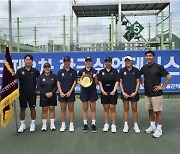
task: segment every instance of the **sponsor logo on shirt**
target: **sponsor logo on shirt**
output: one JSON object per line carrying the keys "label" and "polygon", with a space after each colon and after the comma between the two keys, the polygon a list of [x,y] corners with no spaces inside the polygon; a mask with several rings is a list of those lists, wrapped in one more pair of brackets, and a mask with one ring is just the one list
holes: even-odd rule
{"label": "sponsor logo on shirt", "polygon": [[127,72],[124,72],[124,75],[127,75]]}
{"label": "sponsor logo on shirt", "polygon": [[83,76],[85,73],[86,72],[83,72]]}
{"label": "sponsor logo on shirt", "polygon": [[62,73],[62,76],[64,76],[64,73]]}
{"label": "sponsor logo on shirt", "polygon": [[42,81],[45,81],[45,79],[44,77]]}
{"label": "sponsor logo on shirt", "polygon": [[105,72],[102,72],[102,75],[105,75]]}
{"label": "sponsor logo on shirt", "polygon": [[50,79],[53,80],[54,80],[54,78]]}
{"label": "sponsor logo on shirt", "polygon": [[23,75],[26,73],[23,71],[22,74]]}

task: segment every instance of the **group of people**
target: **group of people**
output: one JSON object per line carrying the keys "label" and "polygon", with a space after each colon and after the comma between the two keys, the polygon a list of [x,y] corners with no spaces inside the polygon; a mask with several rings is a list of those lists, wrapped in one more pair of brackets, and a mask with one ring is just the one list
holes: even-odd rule
{"label": "group of people", "polygon": [[[162,126],[163,94],[162,90],[164,89],[169,82],[171,78],[170,74],[164,69],[164,67],[154,62],[155,53],[150,50],[145,53],[145,58],[148,63],[139,70],[133,66],[133,57],[129,55],[124,58],[125,67],[119,70],[119,71],[112,67],[112,58],[107,56],[104,60],[104,68],[98,72],[92,67],[92,57],[85,57],[85,67],[78,72],[70,67],[71,61],[70,57],[67,56],[63,58],[64,68],[58,71],[57,75],[53,74],[49,63],[45,63],[43,67],[43,72],[40,74],[38,70],[32,67],[33,57],[32,55],[28,54],[24,57],[25,66],[17,70],[16,77],[19,81],[19,85],[20,95],[19,99],[20,105],[20,126],[17,132],[21,133],[26,129],[25,118],[25,111],[28,105],[31,112],[31,118],[30,131],[35,132],[35,126],[36,112],[35,108],[36,104],[36,94],[38,90],[40,93],[40,105],[42,108],[42,131],[47,131],[47,119],[50,118],[50,130],[56,130],[55,121],[55,106],[57,106],[57,98],[56,93],[58,88],[58,101],[60,102],[61,114],[61,123],[60,132],[64,132],[67,127],[65,122],[66,120],[66,113],[67,107],[69,112],[69,131],[71,132],[75,131],[74,122],[74,112],[75,92],[75,88],[77,84],[81,85],[80,99],[82,102],[83,128],[83,132],[88,132],[90,128],[88,126],[88,110],[90,107],[92,120],[91,127],[91,132],[97,132],[96,121],[96,102],[98,97],[96,85],[99,85],[101,93],[101,103],[104,109],[104,124],[103,131],[106,132],[111,128],[111,132],[115,133],[117,131],[116,122],[116,106],[118,99],[118,95],[117,88],[120,87],[122,100],[124,109],[124,125],[123,132],[128,134],[129,128],[128,122],[129,112],[129,107],[131,102],[131,106],[134,123],[134,129],[135,133],[140,133],[140,129],[138,125],[138,120],[137,103],[139,100],[138,90],[141,83],[145,90],[145,107],[149,112],[150,127],[144,131],[147,133],[152,133],[155,138],[162,136]],[[86,74],[92,77],[92,83],[89,87],[85,87],[80,83],[81,77]],[[165,76],[165,82],[161,85],[161,78]],[[109,121],[110,116],[112,123],[110,128]],[[143,74],[144,79],[140,79]]]}

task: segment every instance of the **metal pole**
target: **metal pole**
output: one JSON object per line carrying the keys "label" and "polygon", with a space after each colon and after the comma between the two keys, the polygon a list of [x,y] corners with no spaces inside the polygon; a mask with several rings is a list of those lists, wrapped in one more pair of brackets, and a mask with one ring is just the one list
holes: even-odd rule
{"label": "metal pole", "polygon": [[9,5],[8,9],[9,13],[9,48],[10,46],[9,50],[12,51],[12,21],[11,8],[11,0],[8,1],[8,7]]}
{"label": "metal pole", "polygon": [[161,50],[165,49],[164,48],[164,12],[162,10],[161,15],[161,41],[160,39],[161,43]]}
{"label": "metal pole", "polygon": [[66,31],[65,22],[66,18],[65,20],[65,15],[63,15],[63,51],[66,51]]}
{"label": "metal pole", "polygon": [[14,105],[15,118],[15,122],[17,137],[18,135],[18,130],[17,117],[17,113],[16,106],[16,102],[14,100],[13,107]]}
{"label": "metal pole", "polygon": [[113,52],[114,48],[114,25],[113,18],[113,14],[111,14],[111,49]]}
{"label": "metal pole", "polygon": [[20,52],[20,37],[19,24],[19,17],[17,17],[17,52]]}
{"label": "metal pole", "polygon": [[149,30],[149,42],[151,38],[151,25],[150,22],[148,26]]}
{"label": "metal pole", "polygon": [[2,42],[1,44],[2,40],[1,35],[1,30],[0,32],[0,52],[2,52],[2,48],[1,46]]}
{"label": "metal pole", "polygon": [[36,31],[37,33],[37,27],[35,25],[33,32],[34,30],[34,50],[36,53],[37,49],[37,36]]}
{"label": "metal pole", "polygon": [[111,43],[111,24],[109,24],[109,43]]}

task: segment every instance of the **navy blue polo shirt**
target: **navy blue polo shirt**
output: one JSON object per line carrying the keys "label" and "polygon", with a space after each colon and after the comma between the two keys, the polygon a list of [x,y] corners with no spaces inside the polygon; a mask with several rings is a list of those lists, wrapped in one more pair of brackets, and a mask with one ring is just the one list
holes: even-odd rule
{"label": "navy blue polo shirt", "polygon": [[28,95],[35,94],[36,92],[36,80],[37,78],[40,74],[38,70],[34,68],[31,67],[30,71],[29,69],[28,71],[25,67],[21,67],[23,68],[18,69],[16,73],[16,78],[19,79],[20,85],[20,95]]}
{"label": "navy blue polo shirt", "polygon": [[110,93],[112,90],[113,92],[114,87],[116,82],[119,81],[118,72],[117,70],[111,67],[111,70],[109,72],[105,69],[107,68],[105,68],[101,70],[100,71],[98,75],[98,80],[101,81],[103,88],[105,92]]}
{"label": "navy blue polo shirt", "polygon": [[40,75],[37,80],[37,84],[38,90],[39,90],[41,94],[46,95],[46,93],[51,92],[54,94],[52,95],[56,94],[57,86],[57,82],[56,75],[52,73],[51,74],[47,76],[43,73],[43,74]]}
{"label": "navy blue polo shirt", "polygon": [[164,77],[169,74],[164,68],[164,67],[158,64],[154,63],[152,65],[148,66],[147,64],[142,67],[139,74],[144,75],[144,81],[145,95],[149,97],[157,96],[161,96],[163,93],[163,91],[162,90],[156,91],[154,91],[154,86],[157,86],[161,84],[161,78]]}
{"label": "navy blue polo shirt", "polygon": [[128,70],[127,67],[123,67],[125,68],[120,69],[119,74],[119,78],[122,79],[122,83],[125,94],[126,92],[129,95],[134,92],[135,92],[136,89],[137,79],[140,79],[140,71],[136,68],[134,67],[133,66],[131,70]]}
{"label": "navy blue polo shirt", "polygon": [[57,75],[57,81],[59,81],[61,86],[62,91],[63,93],[67,93],[71,88],[75,80],[76,82],[77,80],[77,74],[76,70],[75,70],[71,68],[70,69],[68,72],[64,67],[63,69],[59,70],[59,71]]}
{"label": "navy blue polo shirt", "polygon": [[91,86],[87,88],[81,86],[82,90],[89,90],[96,89],[96,85],[95,81],[93,77],[93,74],[96,74],[97,73],[97,69],[96,71],[95,69],[91,67],[89,71],[86,69],[86,67],[82,69],[78,72],[78,77],[79,79],[82,75],[87,74],[91,75],[92,79],[93,78],[93,82]]}

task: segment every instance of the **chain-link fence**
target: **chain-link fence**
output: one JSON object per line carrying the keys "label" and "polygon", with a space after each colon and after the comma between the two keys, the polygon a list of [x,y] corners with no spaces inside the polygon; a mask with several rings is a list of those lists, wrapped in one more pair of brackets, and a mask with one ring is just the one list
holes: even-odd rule
{"label": "chain-link fence", "polygon": [[[76,19],[73,19],[73,23],[71,27],[70,22],[70,16],[54,16],[52,17],[39,17],[17,18],[12,18],[13,46],[13,52],[22,51],[37,51],[39,52],[44,51],[48,52],[53,51],[75,51],[79,50],[84,51],[111,50],[111,39],[114,38],[114,50],[126,50],[128,45],[133,44],[134,46],[128,49],[139,49],[140,44],[138,42],[139,40],[133,39],[130,43],[122,36],[127,32],[127,27],[122,25],[121,29],[121,44],[116,43],[116,17],[97,17],[79,18],[77,27],[76,23]],[[141,34],[146,41],[153,41],[156,37],[156,21],[155,16],[127,16],[128,21],[133,24],[137,20],[144,28],[141,33]],[[180,17],[180,12],[173,12],[172,25],[172,41],[173,49],[179,49],[180,35]],[[0,52],[4,52],[4,43],[9,39],[8,32],[8,18],[0,18]],[[168,31],[169,24],[169,20],[165,20],[163,25],[164,33],[164,42],[168,41],[168,37],[169,29]],[[158,28],[158,33],[159,35],[162,29],[160,25]],[[162,16],[158,16],[158,21],[161,21]],[[70,44],[70,37],[72,37],[73,44]],[[164,20],[167,16],[165,12],[163,18]],[[168,48],[165,43],[165,49]]]}

